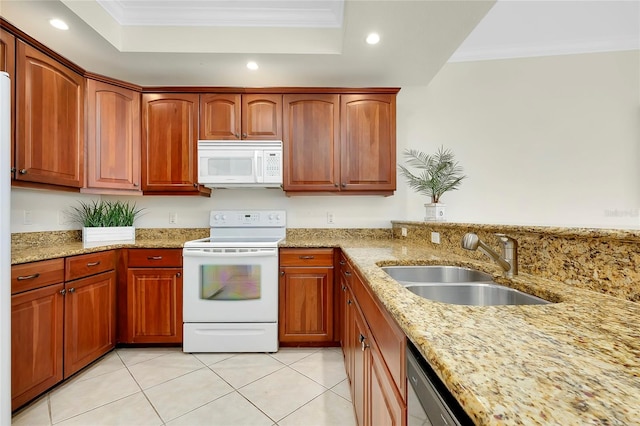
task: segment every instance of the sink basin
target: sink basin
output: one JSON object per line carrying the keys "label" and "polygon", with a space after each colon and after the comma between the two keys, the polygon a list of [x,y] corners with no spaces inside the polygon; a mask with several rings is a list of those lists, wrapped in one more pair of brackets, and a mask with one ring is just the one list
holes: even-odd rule
{"label": "sink basin", "polygon": [[453,283],[443,284],[432,284],[410,285],[404,286],[410,291],[419,296],[432,300],[445,303],[460,305],[489,306],[490,305],[530,305],[549,304],[550,302],[532,295],[527,294],[511,288],[496,284],[486,283]]}
{"label": "sink basin", "polygon": [[478,282],[492,282],[492,276],[483,272],[468,268],[455,266],[427,265],[421,265],[419,266],[392,266],[382,267],[382,270],[399,282],[406,285],[412,283],[455,283]]}

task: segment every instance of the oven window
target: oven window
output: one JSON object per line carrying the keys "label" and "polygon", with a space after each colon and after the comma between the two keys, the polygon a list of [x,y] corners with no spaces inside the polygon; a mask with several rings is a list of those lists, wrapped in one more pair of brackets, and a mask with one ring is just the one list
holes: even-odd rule
{"label": "oven window", "polygon": [[260,265],[201,265],[201,299],[212,300],[241,300],[260,299],[260,284],[261,269]]}

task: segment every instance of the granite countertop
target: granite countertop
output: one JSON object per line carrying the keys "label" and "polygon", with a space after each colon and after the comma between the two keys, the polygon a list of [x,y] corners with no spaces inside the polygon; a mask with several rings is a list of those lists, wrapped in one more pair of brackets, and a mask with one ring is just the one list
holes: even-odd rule
{"label": "granite countertop", "polygon": [[[472,261],[463,257],[441,253],[415,245],[394,240],[390,242],[373,241],[369,247],[361,241],[356,243],[340,242],[340,246],[380,300],[477,424],[484,425],[554,424],[565,425],[601,424],[606,425],[640,425],[640,306],[636,303],[522,274],[511,280],[504,279],[493,263]],[[496,281],[558,303],[546,305],[472,307],[433,302],[412,294],[382,271],[379,266],[390,264],[443,264],[467,266],[493,273]]]}
{"label": "granite countertop", "polygon": [[[482,425],[554,424],[565,425],[601,424],[606,425],[640,425],[640,304],[525,274],[509,279],[502,278],[498,266],[488,260],[484,262],[428,248],[407,240],[391,239],[370,235],[346,238],[302,234],[282,242],[281,247],[340,247],[382,303],[476,423]],[[433,302],[412,294],[382,271],[380,266],[393,264],[442,264],[466,266],[492,273],[496,281],[555,302],[547,305],[472,307]],[[66,242],[50,246],[13,247],[12,264],[123,247],[118,245],[85,250],[80,242]],[[155,238],[137,238],[135,244],[126,247],[179,248],[194,236],[164,238],[156,234]]]}

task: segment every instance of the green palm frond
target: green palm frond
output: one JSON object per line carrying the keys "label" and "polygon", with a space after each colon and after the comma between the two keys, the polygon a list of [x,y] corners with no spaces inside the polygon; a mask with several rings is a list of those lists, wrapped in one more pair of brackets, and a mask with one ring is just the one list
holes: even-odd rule
{"label": "green palm frond", "polygon": [[[434,155],[429,155],[418,150],[412,149],[405,150],[404,155],[407,160],[406,165],[398,165],[401,175],[405,177],[410,187],[417,192],[430,197],[433,203],[437,203],[445,192],[452,190],[457,190],[460,184],[467,176],[463,174],[463,169],[455,160],[455,156],[450,150],[440,147]],[[409,167],[418,169],[415,173],[411,171]]]}

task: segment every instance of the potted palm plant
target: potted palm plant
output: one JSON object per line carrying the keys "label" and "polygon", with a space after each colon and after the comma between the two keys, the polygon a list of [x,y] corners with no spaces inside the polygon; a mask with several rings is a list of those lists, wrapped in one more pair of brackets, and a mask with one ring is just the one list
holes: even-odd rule
{"label": "potted palm plant", "polygon": [[74,221],[82,224],[82,231],[83,243],[85,247],[89,247],[119,243],[131,243],[135,242],[135,232],[134,221],[143,209],[136,208],[135,202],[132,206],[128,203],[120,201],[104,201],[93,201],[89,203],[80,201],[80,206],[73,206],[70,215]]}
{"label": "potted palm plant", "polygon": [[[434,155],[430,155],[415,149],[405,149],[404,156],[407,160],[406,165],[398,165],[401,175],[405,177],[410,187],[420,194],[430,197],[431,203],[425,204],[426,212],[425,221],[446,221],[445,205],[440,202],[442,195],[448,191],[456,190],[467,176],[463,174],[463,169],[455,160],[455,156],[449,149],[445,149],[441,146]],[[409,167],[417,169],[415,173],[411,171]]]}

